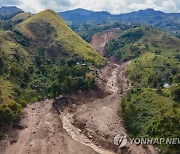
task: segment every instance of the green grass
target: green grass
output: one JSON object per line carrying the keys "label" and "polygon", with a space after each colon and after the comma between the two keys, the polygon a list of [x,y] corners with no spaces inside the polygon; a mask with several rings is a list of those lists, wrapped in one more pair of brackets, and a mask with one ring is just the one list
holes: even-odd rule
{"label": "green grass", "polygon": [[[39,42],[38,43],[38,47],[44,46],[42,45],[46,44],[48,53],[50,54],[54,54],[57,56],[62,55],[62,51],[67,53],[68,54],[76,54],[83,57],[85,59],[97,65],[103,65],[106,60],[96,52],[92,49],[92,47],[79,36],[69,28],[61,18],[54,12],[50,10],[46,10],[46,11],[41,12],[32,17],[17,25],[15,29],[22,33],[24,36],[30,39],[31,38],[34,40],[39,40],[37,41],[30,42],[35,44],[32,45],[37,45],[35,42]],[[56,47],[56,52],[51,50],[55,50]],[[50,52],[55,52],[53,53],[49,53]]]}
{"label": "green grass", "polygon": [[13,22],[23,21],[27,19],[32,16],[31,14],[23,12],[24,13],[20,13],[13,17],[11,20]]}
{"label": "green grass", "polygon": [[6,80],[4,80],[1,76],[0,79],[0,88],[1,92],[0,96],[1,100],[1,104],[3,102],[13,102],[12,94],[12,90],[14,85],[10,82]]}

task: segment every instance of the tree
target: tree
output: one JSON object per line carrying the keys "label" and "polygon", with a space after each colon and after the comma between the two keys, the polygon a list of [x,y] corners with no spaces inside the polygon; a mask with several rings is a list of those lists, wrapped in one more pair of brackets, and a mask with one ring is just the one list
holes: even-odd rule
{"label": "tree", "polygon": [[2,74],[4,65],[3,59],[0,57],[0,74]]}
{"label": "tree", "polygon": [[66,76],[70,76],[71,74],[71,69],[72,68],[68,67],[68,65],[64,65],[66,66],[63,66],[59,68],[58,77],[59,82],[65,81],[64,80]]}
{"label": "tree", "polygon": [[12,64],[10,71],[10,75],[15,78],[20,79],[22,79],[24,75],[24,72],[18,64]]}
{"label": "tree", "polygon": [[85,75],[86,71],[86,70],[83,66],[79,65],[75,65],[72,70],[73,77],[74,76],[80,77]]}
{"label": "tree", "polygon": [[17,103],[12,102],[7,105],[11,110],[12,110],[15,115],[19,115],[22,111],[22,109],[21,105]]}
{"label": "tree", "polygon": [[153,88],[156,88],[158,84],[158,76],[157,75],[153,75],[152,80],[152,84]]}
{"label": "tree", "polygon": [[95,78],[92,72],[88,72],[90,73],[86,73],[86,77],[85,77],[89,84],[89,88],[90,88],[95,86]]}
{"label": "tree", "polygon": [[14,102],[12,102],[12,103],[0,105],[0,126],[8,125],[9,124],[13,122],[17,122],[15,121],[19,120],[21,112],[22,112],[22,108],[21,105]]}
{"label": "tree", "polygon": [[59,85],[56,80],[55,83],[54,81],[51,87],[51,92],[53,97],[55,98],[57,96],[58,92],[58,85]]}
{"label": "tree", "polygon": [[24,72],[24,82],[29,82],[30,78],[29,74],[30,73]]}
{"label": "tree", "polygon": [[174,100],[179,102],[180,100],[180,85],[178,86],[174,89],[172,90],[172,94],[174,98]]}
{"label": "tree", "polygon": [[10,124],[13,120],[13,113],[11,109],[6,106],[0,106],[0,126],[7,125],[5,124]]}

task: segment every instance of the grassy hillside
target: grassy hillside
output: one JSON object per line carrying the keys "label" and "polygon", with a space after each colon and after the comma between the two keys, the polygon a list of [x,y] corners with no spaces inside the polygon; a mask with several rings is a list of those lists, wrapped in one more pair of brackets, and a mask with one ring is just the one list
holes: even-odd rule
{"label": "grassy hillside", "polygon": [[97,65],[101,64],[106,60],[103,58],[91,48],[91,46],[69,28],[59,16],[54,12],[50,10],[46,10],[46,11],[41,12],[22,23],[16,26],[15,30],[17,31],[29,40],[31,40],[31,45],[30,45],[34,50],[34,46],[36,49],[45,47],[46,45],[46,53],[49,55],[57,56],[57,57],[63,54],[68,54],[68,56],[77,54],[77,55],[81,56],[88,61],[92,62]]}
{"label": "grassy hillside", "polygon": [[52,98],[62,94],[73,93],[73,92],[89,90],[95,87],[95,80],[92,68],[97,66],[104,65],[106,59],[102,57],[93,50],[88,43],[83,40],[68,27],[53,11],[48,10],[40,13],[26,20],[18,25],[10,31],[1,30],[0,33],[0,137],[2,136],[2,132],[8,124],[19,120],[19,115],[22,109],[27,103],[32,102],[46,98]]}
{"label": "grassy hillside", "polygon": [[[180,108],[179,104],[180,100],[180,63],[179,58],[180,40],[164,33],[151,27],[141,27],[126,31],[120,35],[118,39],[112,41],[106,46],[107,56],[113,56],[116,60],[121,61],[125,61],[130,60],[132,61],[126,71],[127,75],[131,79],[133,86],[132,90],[129,91],[126,96],[124,96],[119,112],[120,116],[123,116],[125,125],[131,136],[136,137],[147,137],[158,138],[162,137],[166,138],[171,137],[179,137],[180,135],[179,133],[180,125],[179,121],[180,117]],[[161,145],[160,147],[163,151],[163,153],[178,153],[179,149],[177,145]]]}
{"label": "grassy hillside", "polygon": [[25,20],[31,17],[32,15],[33,14],[22,12],[24,13],[20,13],[15,16],[10,20],[13,22],[20,22]]}

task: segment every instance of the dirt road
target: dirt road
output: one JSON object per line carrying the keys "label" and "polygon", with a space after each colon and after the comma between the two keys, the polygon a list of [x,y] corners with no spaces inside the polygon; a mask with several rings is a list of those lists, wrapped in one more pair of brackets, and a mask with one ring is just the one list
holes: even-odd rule
{"label": "dirt road", "polygon": [[113,140],[115,135],[123,133],[127,133],[126,132],[123,125],[122,119],[117,115],[117,113],[121,98],[122,97],[119,91],[119,87],[121,87],[121,90],[126,91],[130,87],[125,76],[123,72],[124,68],[129,64],[125,63],[119,66],[118,64],[108,63],[110,64],[98,72],[99,80],[103,80],[102,81],[101,85],[104,91],[108,91],[110,93],[104,97],[91,99],[84,97],[84,99],[77,99],[81,101],[66,108],[63,113],[59,115],[56,110],[52,106],[53,100],[46,100],[32,104],[29,104],[24,111],[24,117],[21,122],[21,124],[27,126],[22,130],[16,130],[17,135],[14,137],[7,136],[5,140],[0,142],[0,153],[3,154],[69,154],[90,154],[99,153],[103,154],[122,153],[128,153],[137,154],[144,153],[151,154],[149,153],[155,154],[156,152],[153,147],[148,147],[144,148],[141,146],[127,144],[125,148],[121,149],[117,149],[114,147]]}

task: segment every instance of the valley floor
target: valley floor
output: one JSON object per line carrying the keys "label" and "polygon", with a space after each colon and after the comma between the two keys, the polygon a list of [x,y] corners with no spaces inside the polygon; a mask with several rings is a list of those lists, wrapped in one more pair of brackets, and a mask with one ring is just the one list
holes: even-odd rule
{"label": "valley floor", "polygon": [[117,114],[122,94],[130,88],[130,85],[125,76],[123,70],[130,63],[126,63],[119,65],[112,63],[110,63],[98,72],[98,82],[102,89],[108,94],[98,97],[94,96],[90,99],[83,96],[74,104],[68,107],[60,114],[52,107],[53,100],[46,100],[28,105],[24,112],[24,116],[21,122],[22,125],[27,126],[21,130],[16,130],[17,135],[13,136],[6,136],[5,140],[0,142],[0,153],[5,154],[42,154],[86,154],[101,153],[105,154],[116,153],[127,153],[138,154],[142,153],[153,154],[157,153],[157,149],[151,146],[143,147],[128,143],[124,148],[120,149],[116,148],[113,143],[114,136],[118,134],[126,133],[122,119]]}

